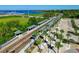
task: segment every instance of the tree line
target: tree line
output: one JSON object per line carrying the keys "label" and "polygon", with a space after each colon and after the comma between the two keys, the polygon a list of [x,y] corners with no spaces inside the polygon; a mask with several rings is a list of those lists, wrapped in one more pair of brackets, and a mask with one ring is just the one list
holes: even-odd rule
{"label": "tree line", "polygon": [[43,12],[47,12],[42,16],[47,17],[49,17],[59,15],[57,14],[63,13],[63,18],[79,18],[79,10],[47,10]]}

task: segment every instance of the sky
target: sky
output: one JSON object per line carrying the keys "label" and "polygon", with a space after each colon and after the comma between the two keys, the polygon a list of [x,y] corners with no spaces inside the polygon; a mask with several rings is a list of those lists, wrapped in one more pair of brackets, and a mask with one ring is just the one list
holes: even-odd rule
{"label": "sky", "polygon": [[60,9],[58,10],[67,9],[79,9],[79,5],[0,5],[0,10],[54,10],[52,9],[57,10]]}

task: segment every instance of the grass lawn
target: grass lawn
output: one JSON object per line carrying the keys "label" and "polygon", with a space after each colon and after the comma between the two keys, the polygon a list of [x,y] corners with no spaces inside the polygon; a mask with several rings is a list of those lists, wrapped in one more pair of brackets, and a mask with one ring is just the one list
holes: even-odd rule
{"label": "grass lawn", "polygon": [[5,23],[10,21],[19,20],[21,24],[22,23],[23,24],[27,22],[28,20],[29,19],[22,16],[10,16],[12,17],[8,16],[6,17],[0,17],[0,23]]}

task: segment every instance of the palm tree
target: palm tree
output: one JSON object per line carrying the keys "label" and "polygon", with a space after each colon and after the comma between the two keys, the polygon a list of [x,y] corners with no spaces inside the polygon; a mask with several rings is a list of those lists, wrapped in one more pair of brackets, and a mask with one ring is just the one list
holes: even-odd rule
{"label": "palm tree", "polygon": [[62,48],[62,44],[61,44],[63,39],[62,35],[57,33],[56,35],[57,39],[55,45],[55,47],[57,48],[57,52],[58,54],[61,46]]}
{"label": "palm tree", "polygon": [[59,31],[62,33],[64,33],[64,30],[62,29]]}
{"label": "palm tree", "polygon": [[57,52],[58,54],[61,46],[62,48],[61,42],[57,42],[56,41],[55,46],[57,48]]}
{"label": "palm tree", "polygon": [[[58,38],[56,40],[55,46],[57,48],[57,53],[59,53],[60,47],[62,47],[62,44],[61,44],[64,37],[63,37],[64,30],[56,30],[55,36]],[[58,32],[58,31],[60,31]],[[60,33],[59,33],[60,32]]]}
{"label": "palm tree", "polygon": [[64,33],[63,35],[64,31],[62,28],[60,31],[61,32],[61,36],[60,40],[62,40],[64,36],[63,37]]}
{"label": "palm tree", "polygon": [[67,33],[66,36],[67,36],[67,40],[69,40],[70,36],[71,36],[70,33]]}

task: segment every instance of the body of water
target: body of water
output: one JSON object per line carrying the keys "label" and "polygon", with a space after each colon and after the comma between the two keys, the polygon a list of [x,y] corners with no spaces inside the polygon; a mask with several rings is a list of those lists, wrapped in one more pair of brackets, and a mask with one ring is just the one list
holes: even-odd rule
{"label": "body of water", "polygon": [[32,10],[0,10],[0,14],[39,14],[44,13],[42,11]]}

